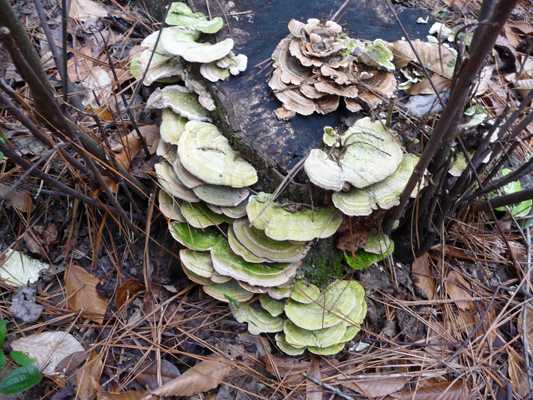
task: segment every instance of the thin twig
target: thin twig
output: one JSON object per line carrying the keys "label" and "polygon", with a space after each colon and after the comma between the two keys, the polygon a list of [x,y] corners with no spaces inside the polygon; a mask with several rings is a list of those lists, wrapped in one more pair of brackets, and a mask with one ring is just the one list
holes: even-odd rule
{"label": "thin twig", "polygon": [[325,388],[329,390],[333,393],[345,399],[349,400],[353,400],[353,397],[345,394],[339,390],[332,386],[320,380],[319,380],[312,376],[302,371],[302,375],[314,383]]}

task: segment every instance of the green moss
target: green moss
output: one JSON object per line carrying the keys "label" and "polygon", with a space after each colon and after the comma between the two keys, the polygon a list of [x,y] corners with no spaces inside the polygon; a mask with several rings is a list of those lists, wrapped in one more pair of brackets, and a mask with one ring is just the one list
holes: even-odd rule
{"label": "green moss", "polygon": [[303,275],[312,283],[320,288],[325,286],[336,279],[342,278],[345,274],[345,265],[343,253],[335,248],[334,243],[332,243],[333,239],[329,238],[324,240],[321,240],[314,244],[303,261],[302,270]]}

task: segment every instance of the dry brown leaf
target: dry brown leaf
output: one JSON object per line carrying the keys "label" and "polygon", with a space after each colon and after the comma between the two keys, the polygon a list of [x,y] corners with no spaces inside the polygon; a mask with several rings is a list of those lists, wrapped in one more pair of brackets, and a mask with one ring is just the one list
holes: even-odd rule
{"label": "dry brown leaf", "polygon": [[508,24],[505,24],[504,27],[505,36],[509,42],[513,47],[517,47],[519,45],[520,41],[519,37],[515,33]]}
{"label": "dry brown leaf", "polygon": [[24,235],[24,240],[26,244],[28,249],[31,253],[38,254],[44,257],[46,257],[46,253],[41,244],[36,240],[35,234],[30,228]]}
{"label": "dry brown leaf", "polygon": [[179,377],[171,381],[151,393],[158,396],[194,396],[200,393],[215,389],[232,371],[232,364],[223,357],[215,356],[201,362],[188,370]]}
{"label": "dry brown leaf", "polygon": [[512,23],[508,23],[508,24],[511,28],[516,29],[527,35],[531,33],[533,33],[533,26],[531,23],[525,22],[510,22]]}
{"label": "dry brown leaf", "polygon": [[115,303],[117,310],[121,310],[120,309],[126,300],[130,299],[138,292],[144,287],[137,279],[129,279],[124,282],[117,290],[115,298]]}
{"label": "dry brown leaf", "polygon": [[467,383],[463,381],[458,381],[453,384],[449,382],[439,383],[417,388],[410,388],[390,395],[392,398],[404,400],[468,400],[472,398],[471,396],[470,389]]}
{"label": "dry brown leaf", "polygon": [[72,82],[79,82],[87,77],[91,69],[94,68],[94,62],[92,59],[92,51],[90,46],[83,46],[77,56],[78,57],[73,57],[67,61],[67,69],[69,77]]}
{"label": "dry brown leaf", "polygon": [[81,103],[86,107],[88,106],[92,108],[97,108],[102,105],[105,105],[112,95],[112,90],[113,88],[111,76],[109,72],[102,68],[92,68],[84,79],[82,79],[80,83],[89,89],[85,92],[86,96]]}
{"label": "dry brown leaf", "polygon": [[69,11],[69,17],[77,20],[84,21],[94,17],[107,17],[108,13],[106,9],[99,3],[91,0],[71,0]]}
{"label": "dry brown leaf", "polygon": [[4,198],[14,207],[18,210],[22,212],[31,212],[35,210],[35,207],[32,201],[29,193],[16,189],[6,198],[5,196],[11,187],[12,186],[0,183],[0,197]]}
{"label": "dry brown leaf", "polygon": [[[435,72],[448,78],[452,78],[456,56],[450,49],[437,43],[424,42],[418,39],[411,42],[425,67],[430,71]],[[402,68],[406,66],[411,62],[418,63],[417,58],[411,47],[410,42],[400,40],[393,43],[390,47],[394,54],[394,63],[397,68]]]}
{"label": "dry brown leaf", "polygon": [[155,361],[146,361],[141,365],[137,369],[136,379],[142,386],[151,390],[155,390],[159,386],[158,379],[158,373],[160,374],[163,385],[180,376],[180,371],[170,362],[162,359],[160,365]]}
{"label": "dry brown leaf", "polygon": [[471,299],[472,297],[470,293],[463,288],[470,288],[470,286],[463,276],[453,269],[448,275],[445,280],[445,286],[447,293],[452,300],[454,300],[458,308],[462,310],[474,310],[475,306],[474,302],[470,301],[459,301],[457,300]]}
{"label": "dry brown leaf", "polygon": [[66,288],[69,308],[75,311],[83,309],[87,311],[82,314],[96,323],[102,324],[107,307],[107,300],[100,297],[97,293],[96,286],[99,282],[98,279],[87,272],[82,268],[71,264],[67,269],[66,284]]}
{"label": "dry brown leaf", "polygon": [[268,372],[275,376],[279,376],[282,378],[285,385],[296,385],[301,383],[304,379],[302,373],[308,370],[310,363],[309,361],[303,361],[293,358],[271,355],[262,357]]}
{"label": "dry brown leaf", "polygon": [[[410,95],[427,94],[431,95],[435,93],[430,81],[426,77],[419,82],[413,85],[405,91]],[[433,84],[438,93],[444,92],[450,89],[452,81],[448,78],[437,75],[433,75],[432,80]]]}
{"label": "dry brown leaf", "polygon": [[397,392],[403,388],[408,380],[408,378],[397,377],[395,378],[372,378],[370,375],[368,379],[360,379],[348,381],[339,380],[339,383],[346,387],[371,398],[376,397],[385,396]]}
{"label": "dry brown leaf", "polygon": [[414,284],[423,290],[429,300],[435,299],[436,287],[435,282],[432,276],[432,273],[430,268],[428,254],[426,254],[422,257],[418,258],[413,261],[412,266],[412,274],[419,280]]}
{"label": "dry brown leaf", "polygon": [[480,78],[477,84],[477,86],[475,96],[481,96],[487,91],[489,83],[491,80],[494,68],[494,66],[490,65],[489,66],[485,66],[480,74]]}
{"label": "dry brown leaf", "polygon": [[512,352],[508,352],[509,358],[509,368],[508,370],[509,376],[513,384],[513,389],[515,393],[522,397],[526,397],[530,391],[526,369],[525,364],[522,359],[518,357]]}
{"label": "dry brown leaf", "polygon": [[[533,353],[533,306],[529,305],[527,306],[526,323],[526,328],[529,351]],[[524,312],[526,309],[525,306],[520,315],[518,321],[518,330],[522,338],[523,336],[523,330]]]}
{"label": "dry brown leaf", "polygon": [[76,374],[77,394],[80,399],[91,400],[95,398],[95,391],[101,388],[98,382],[102,373],[103,368],[103,364],[99,355],[94,351],[92,351],[84,365]]}
{"label": "dry brown leaf", "polygon": [[[308,380],[306,384],[306,400],[323,400],[323,388],[310,380]],[[313,357],[309,365],[307,372],[308,375],[313,377],[320,381],[322,378],[322,376],[319,364],[316,358]]]}

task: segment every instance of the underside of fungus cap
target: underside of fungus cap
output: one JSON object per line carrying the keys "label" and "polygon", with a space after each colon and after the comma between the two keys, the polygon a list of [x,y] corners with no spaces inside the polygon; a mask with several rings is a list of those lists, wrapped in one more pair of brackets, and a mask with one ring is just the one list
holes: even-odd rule
{"label": "underside of fungus cap", "polygon": [[383,180],[395,172],[402,160],[402,149],[389,132],[385,129],[380,121],[372,122],[370,118],[366,117],[357,121],[354,126],[348,129],[342,139],[345,150],[342,159],[335,160],[323,150],[313,149],[306,160],[304,166],[306,173],[314,184],[328,190],[341,191],[347,182],[357,188],[363,188]]}
{"label": "underside of fungus cap", "polygon": [[193,93],[186,87],[179,85],[175,85],[171,86],[167,86],[162,89],[158,88],[152,93],[147,101],[146,107],[159,109],[170,108],[177,114],[190,120],[201,121],[211,121],[207,111],[200,103],[197,98],[197,95]]}
{"label": "underside of fungus cap", "polygon": [[209,295],[220,301],[224,302],[229,303],[233,301],[240,302],[244,302],[249,300],[253,297],[253,293],[247,291],[239,285],[237,281],[232,279],[224,283],[216,283],[212,285],[207,286],[203,286],[203,290]]}
{"label": "underside of fungus cap", "polygon": [[154,52],[150,49],[146,49],[141,54],[138,59],[139,74],[137,76],[141,79],[149,64],[148,71],[144,77],[144,85],[149,86],[155,81],[163,80],[168,83],[169,79],[174,77],[173,81],[175,82],[179,80],[184,68],[183,59],[180,57],[161,54],[157,52]]}
{"label": "underside of fungus cap", "polygon": [[214,268],[219,274],[229,276],[255,286],[272,287],[282,285],[290,281],[294,276],[297,270],[299,263],[290,263],[260,264],[246,262],[244,259],[233,252],[227,240],[220,240],[211,250],[212,259]]}
{"label": "underside of fungus cap", "polygon": [[257,257],[273,262],[297,262],[304,258],[308,249],[307,243],[294,243],[287,241],[278,241],[270,238],[261,230],[254,227],[250,227],[250,221],[246,218],[242,218],[234,221],[233,226],[234,233],[238,241]]}
{"label": "underside of fungus cap", "polygon": [[183,267],[197,275],[207,278],[211,278],[214,272],[214,270],[211,259],[211,255],[209,251],[200,252],[187,249],[182,249],[184,250],[180,250],[180,259]]}
{"label": "underside of fungus cap", "polygon": [[178,152],[182,164],[188,171],[200,179],[210,184],[228,186],[236,188],[240,188],[252,185],[257,182],[257,174],[255,169],[246,161],[240,157],[231,147],[227,139],[221,135],[216,126],[207,123],[191,121],[186,124],[186,130],[181,136],[179,141]]}
{"label": "underside of fungus cap", "polygon": [[267,263],[271,261],[257,256],[246,247],[239,241],[235,235],[234,230],[234,223],[228,229],[228,242],[233,252],[244,259],[245,261],[253,263]]}
{"label": "underside of fungus cap", "polygon": [[157,174],[159,183],[166,192],[175,197],[188,202],[199,202],[200,200],[191,189],[187,188],[179,179],[175,173],[173,168],[166,160],[158,163],[154,166],[156,174]]}
{"label": "underside of fungus cap", "polygon": [[286,338],[284,333],[277,333],[275,336],[276,343],[280,350],[289,355],[294,356],[302,355],[305,351],[307,347],[301,346],[303,347],[295,347],[287,343]]}
{"label": "underside of fungus cap", "polygon": [[223,235],[217,228],[213,227],[202,229],[195,228],[186,223],[179,223],[175,222],[169,224],[169,230],[174,239],[189,249],[197,251],[209,251],[219,240],[223,239]]}
{"label": "underside of fungus cap", "polygon": [[274,317],[266,311],[257,310],[250,305],[242,305],[238,308],[233,304],[230,303],[230,310],[237,321],[243,323],[248,323],[248,329],[251,334],[256,335],[263,333],[281,332],[283,330],[284,320],[279,317]]}
{"label": "underside of fungus cap", "polygon": [[364,250],[370,253],[379,254],[384,254],[389,249],[391,241],[387,235],[374,231],[368,233],[367,239],[363,247]]}
{"label": "underside of fungus cap", "polygon": [[247,208],[247,213],[249,221],[253,222],[254,227],[264,231],[266,235],[272,239],[279,241],[289,240],[294,241],[309,241],[315,238],[325,238],[333,235],[341,224],[342,220],[341,213],[337,211],[332,207],[326,207],[312,210],[308,209],[301,210],[294,213],[287,211],[277,203],[273,202],[269,205],[261,215],[261,211],[271,195],[262,192],[255,196],[250,196]]}

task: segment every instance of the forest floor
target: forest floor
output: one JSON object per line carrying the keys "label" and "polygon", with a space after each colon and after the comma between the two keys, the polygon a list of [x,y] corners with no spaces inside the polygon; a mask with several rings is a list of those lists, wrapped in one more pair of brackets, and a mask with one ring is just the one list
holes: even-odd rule
{"label": "forest floor", "polygon": [[[368,313],[360,332],[337,356],[285,356],[277,347],[273,334],[249,335],[246,324],[236,322],[226,304],[210,297],[183,273],[178,256],[181,246],[169,235],[167,221],[152,198],[128,206],[127,212],[146,235],[138,236],[114,214],[96,209],[30,177],[6,197],[10,187],[24,172],[4,155],[0,162],[0,204],[0,265],[8,259],[8,251],[17,250],[27,256],[19,268],[29,275],[36,275],[30,286],[15,285],[7,273],[0,273],[0,312],[7,330],[3,351],[21,350],[34,359],[44,377],[37,385],[26,383],[33,377],[19,375],[29,389],[17,395],[0,394],[0,398],[53,399],[136,399],[180,396],[193,399],[404,399],[423,400],[496,399],[533,399],[533,370],[529,362],[533,345],[533,293],[530,282],[531,248],[529,216],[516,220],[508,210],[496,212],[503,238],[490,214],[470,212],[454,222],[428,254],[411,262],[394,255],[352,275],[365,287]],[[106,127],[109,145],[134,176],[156,189],[154,167],[160,114],[143,110],[150,88],[142,88],[132,107],[153,156],[147,159],[135,139],[128,119],[110,123],[124,106],[109,66],[108,49],[128,103],[137,84],[128,66],[141,41],[159,25],[139,7],[115,2],[97,3],[90,0],[71,0],[68,71],[71,81],[88,87],[85,107]],[[488,63],[489,71],[476,92],[476,102],[490,118],[500,115],[508,104],[517,105],[533,80],[533,57],[525,55],[533,38],[533,8],[527,0],[522,0],[509,20]],[[15,120],[7,110],[0,108],[0,132],[19,153],[32,162],[45,161],[38,167],[61,181],[68,169],[63,158],[46,156],[48,149]],[[479,1],[402,1],[397,7],[421,7],[451,29],[474,21],[481,7]],[[38,49],[52,85],[61,93],[62,84],[33,2],[18,1],[15,8]],[[31,92],[2,47],[2,79],[26,102]],[[61,8],[57,2],[42,2],[54,37],[61,43]],[[531,156],[531,142],[524,139],[514,156],[519,165]],[[16,355],[10,355],[1,376],[16,370]],[[532,137],[533,125],[524,129],[523,138]],[[96,123],[85,124],[86,131],[98,131]],[[156,395],[149,392],[165,384],[166,390]],[[524,81],[522,87],[513,86],[517,76]],[[530,187],[533,179],[523,179],[523,188]],[[120,198],[127,198],[121,188],[114,190]],[[64,181],[78,189],[76,179]],[[93,184],[93,195],[98,195],[100,189]]]}

